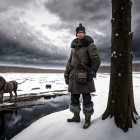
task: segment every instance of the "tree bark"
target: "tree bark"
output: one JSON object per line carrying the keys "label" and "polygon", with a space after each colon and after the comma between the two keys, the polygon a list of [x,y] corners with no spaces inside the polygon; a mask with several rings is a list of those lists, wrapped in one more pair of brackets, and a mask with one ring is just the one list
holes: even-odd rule
{"label": "tree bark", "polygon": [[132,69],[132,60],[133,56],[132,51],[132,40],[133,34],[131,31],[131,10],[132,2],[129,0],[112,0],[112,17],[111,22],[112,22],[111,53],[112,53],[111,58],[111,70],[110,81],[109,94],[107,107],[102,117],[103,120],[110,116],[110,117],[114,117],[115,122],[118,127],[122,129],[126,132],[130,128],[132,128],[132,122],[136,123],[137,121],[138,114],[135,108],[133,93]]}

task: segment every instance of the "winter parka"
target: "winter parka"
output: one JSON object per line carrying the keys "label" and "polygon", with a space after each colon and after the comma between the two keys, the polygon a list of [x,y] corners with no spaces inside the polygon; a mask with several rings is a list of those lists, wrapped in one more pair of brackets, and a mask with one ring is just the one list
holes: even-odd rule
{"label": "winter parka", "polygon": [[74,39],[71,44],[71,53],[67,64],[66,67],[64,74],[64,76],[68,76],[69,78],[68,92],[71,92],[73,94],[79,94],[83,93],[84,94],[88,93],[95,92],[95,88],[94,81],[93,79],[84,84],[83,83],[81,84],[76,81],[76,76],[78,69],[84,69],[81,65],[79,61],[78,61],[76,56],[72,54],[76,51],[76,53],[80,59],[81,62],[92,71],[94,71],[96,73],[101,63],[101,61],[97,51],[96,45],[94,43],[93,39],[89,36],[86,35],[83,40],[78,41],[78,38]]}

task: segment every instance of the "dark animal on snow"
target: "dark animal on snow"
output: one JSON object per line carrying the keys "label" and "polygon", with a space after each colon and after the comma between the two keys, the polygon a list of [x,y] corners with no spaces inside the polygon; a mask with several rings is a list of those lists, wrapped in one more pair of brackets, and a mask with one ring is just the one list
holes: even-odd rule
{"label": "dark animal on snow", "polygon": [[51,85],[46,85],[46,88],[49,89],[51,88]]}

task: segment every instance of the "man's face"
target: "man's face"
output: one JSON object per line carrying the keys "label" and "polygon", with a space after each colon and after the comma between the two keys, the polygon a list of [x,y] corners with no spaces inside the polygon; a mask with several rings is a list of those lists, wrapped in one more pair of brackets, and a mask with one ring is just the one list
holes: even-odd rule
{"label": "man's face", "polygon": [[79,31],[77,34],[78,39],[83,39],[85,37],[85,33],[83,31]]}

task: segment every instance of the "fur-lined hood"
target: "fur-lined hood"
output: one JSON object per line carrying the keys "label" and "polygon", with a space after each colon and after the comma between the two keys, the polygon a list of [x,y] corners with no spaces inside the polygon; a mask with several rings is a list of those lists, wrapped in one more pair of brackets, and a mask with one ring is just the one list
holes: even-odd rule
{"label": "fur-lined hood", "polygon": [[80,47],[85,47],[92,43],[94,43],[94,40],[89,36],[87,35],[83,38],[85,39],[80,40],[80,42],[78,42],[78,38],[76,38],[72,41],[71,46],[71,48]]}

